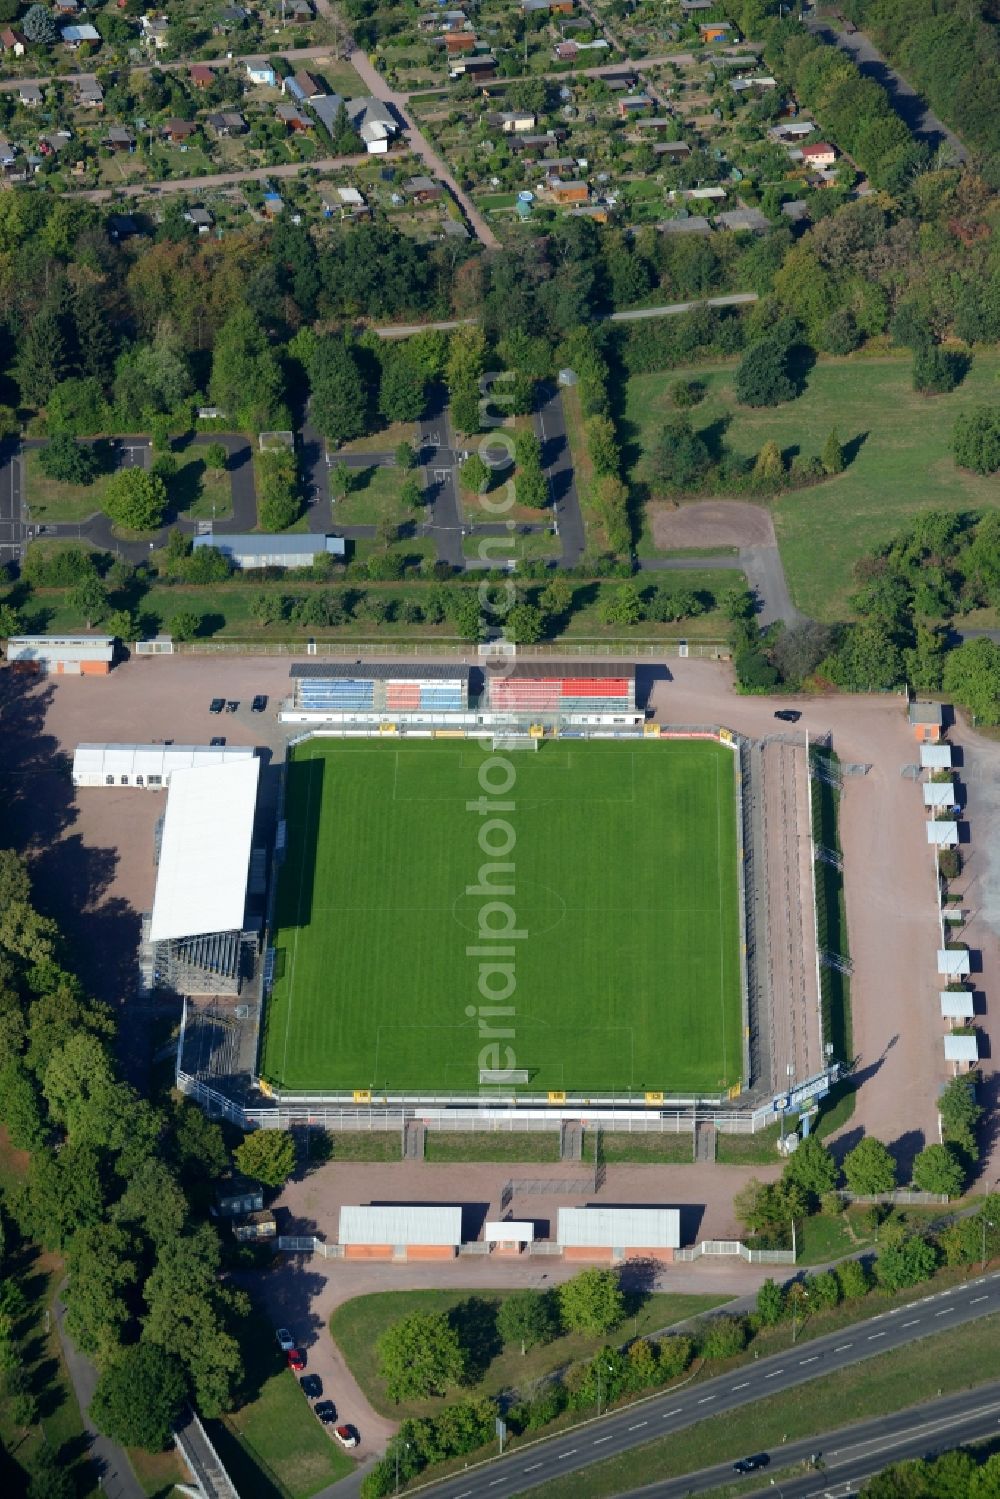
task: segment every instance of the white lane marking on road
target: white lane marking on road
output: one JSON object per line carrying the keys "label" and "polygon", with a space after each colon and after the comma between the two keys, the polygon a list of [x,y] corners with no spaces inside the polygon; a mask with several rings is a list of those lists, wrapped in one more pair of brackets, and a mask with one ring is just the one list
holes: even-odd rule
{"label": "white lane marking on road", "polygon": [[492,1487],[496,1486],[505,1481],[505,1477],[502,1477],[492,1481],[487,1487]]}
{"label": "white lane marking on road", "polygon": [[883,1337],[886,1335],[884,1331],[882,1332],[876,1333],[869,1336],[867,1340],[870,1341],[878,1339]]}
{"label": "white lane marking on road", "polygon": [[974,1305],[990,1298],[986,1294],[972,1299],[969,1304]]}
{"label": "white lane marking on road", "polygon": [[704,1397],[697,1402],[700,1406],[700,1404],[708,1403],[716,1398],[714,1395],[709,1395],[711,1396]]}
{"label": "white lane marking on road", "polygon": [[670,1411],[663,1413],[662,1418],[666,1419],[682,1412],[682,1408],[678,1407]]}
{"label": "white lane marking on road", "polygon": [[541,1461],[528,1466],[523,1469],[524,1472],[529,1472],[534,1471],[544,1465]]}
{"label": "white lane marking on road", "polygon": [[808,1358],[799,1360],[800,1366],[812,1363],[818,1359],[819,1355],[815,1355]]}
{"label": "white lane marking on road", "polygon": [[742,1383],[732,1387],[731,1388],[733,1392],[747,1388],[749,1385],[750,1381],[746,1381]]}
{"label": "white lane marking on road", "polygon": [[935,1313],[935,1317],[940,1317],[940,1316],[948,1314],[956,1308],[952,1307],[947,1307]]}
{"label": "white lane marking on road", "polygon": [[577,1449],[570,1449],[566,1451],[557,1455],[560,1460],[565,1458],[576,1453]]}
{"label": "white lane marking on road", "polygon": [[593,1445],[597,1445],[606,1442],[612,1439],[610,1434],[597,1439],[593,1440]]}
{"label": "white lane marking on road", "polygon": [[853,1343],[849,1343],[845,1344],[836,1346],[833,1351],[836,1353],[850,1349],[853,1345]]}
{"label": "white lane marking on road", "polygon": [[641,1428],[648,1424],[645,1420],[638,1423],[633,1424],[626,1429],[629,1431],[633,1431]]}
{"label": "white lane marking on road", "polygon": [[778,1376],[783,1373],[783,1370],[777,1370],[770,1373],[765,1376],[765,1379],[770,1379]]}

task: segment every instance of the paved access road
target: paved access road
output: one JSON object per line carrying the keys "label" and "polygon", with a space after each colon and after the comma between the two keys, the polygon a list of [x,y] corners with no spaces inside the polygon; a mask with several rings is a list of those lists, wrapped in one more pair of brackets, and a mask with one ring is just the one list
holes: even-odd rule
{"label": "paved access road", "polygon": [[427,1492],[437,1499],[479,1499],[483,1494],[505,1499],[545,1485],[548,1481],[692,1425],[706,1417],[741,1407],[928,1336],[1000,1310],[1000,1272],[931,1296],[745,1366],[718,1378],[664,1393],[563,1434],[517,1450],[496,1461],[433,1486]]}
{"label": "paved access road", "polygon": [[[996,1435],[1000,1426],[1000,1380],[915,1406],[897,1413],[770,1449],[768,1470],[778,1473],[819,1458],[819,1463],[801,1474],[771,1482],[763,1471],[761,1485],[747,1499],[780,1493],[781,1499],[827,1499],[856,1493],[857,1485],[889,1464],[912,1458],[932,1456],[972,1441]],[[714,1489],[734,1480],[731,1461],[622,1494],[618,1499],[680,1499]]]}
{"label": "paved access road", "polygon": [[575,567],[582,561],[586,547],[586,537],[567,434],[561,392],[557,386],[547,385],[540,390],[540,404],[535,416],[536,433],[542,445],[542,462],[549,485],[552,506],[562,543],[561,567]]}
{"label": "paved access road", "polygon": [[23,561],[26,533],[22,511],[22,472],[19,445],[16,440],[6,440],[0,446],[0,565]]}

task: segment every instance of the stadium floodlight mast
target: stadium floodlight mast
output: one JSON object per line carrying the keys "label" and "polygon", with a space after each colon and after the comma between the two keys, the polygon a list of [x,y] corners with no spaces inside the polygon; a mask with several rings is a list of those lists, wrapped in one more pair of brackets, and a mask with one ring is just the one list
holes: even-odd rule
{"label": "stadium floodlight mast", "polygon": [[597,1379],[597,1412],[598,1418],[601,1414],[602,1394],[602,1387],[601,1380],[602,1368],[606,1367],[609,1372],[614,1373],[614,1366],[609,1362],[598,1360],[596,1367]]}
{"label": "stadium floodlight mast", "polygon": [[984,1215],[981,1221],[982,1237],[981,1272],[985,1270],[986,1258],[986,1232],[987,1228],[993,1229],[996,1226],[993,1220],[988,1220]]}

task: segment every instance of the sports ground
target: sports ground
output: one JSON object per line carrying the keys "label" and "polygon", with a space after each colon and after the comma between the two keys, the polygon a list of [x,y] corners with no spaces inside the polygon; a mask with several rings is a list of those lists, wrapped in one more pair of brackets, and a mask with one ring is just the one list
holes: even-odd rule
{"label": "sports ground", "polygon": [[[275,980],[265,1016],[260,1073],[282,1090],[477,1093],[481,1066],[517,1067],[530,1073],[522,1092],[717,1092],[739,1082],[742,1056],[735,777],[732,750],[710,741],[549,741],[536,752],[501,751],[515,778],[509,790],[485,794],[509,806],[491,813],[468,807],[485,796],[479,772],[491,752],[465,740],[354,741],[310,739],[291,751],[286,792],[287,843],[277,885]],[[500,955],[480,940],[481,925],[515,923],[494,903],[514,912],[521,936],[507,942],[506,969],[486,981],[515,989],[494,1003],[504,1014],[484,1017],[480,964]],[[482,865],[502,859],[514,872],[489,881],[513,885],[512,893],[479,893]],[[484,854],[479,839],[491,816],[508,826],[483,835],[498,851]],[[499,1060],[481,1055],[502,1031]],[[494,786],[512,774],[495,765]]]}

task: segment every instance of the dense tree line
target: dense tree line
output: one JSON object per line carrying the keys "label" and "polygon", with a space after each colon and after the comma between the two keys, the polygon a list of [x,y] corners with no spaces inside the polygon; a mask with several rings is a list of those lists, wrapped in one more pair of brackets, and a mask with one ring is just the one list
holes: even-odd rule
{"label": "dense tree line", "polygon": [[68,964],[65,946],[54,921],[38,913],[27,867],[14,852],[0,850],[0,1115],[14,1146],[31,1154],[26,1176],[5,1203],[25,1237],[66,1257],[66,1320],[74,1339],[102,1370],[93,1417],[122,1440],[161,1446],[184,1399],[192,1396],[205,1414],[214,1415],[232,1404],[244,1375],[235,1330],[248,1309],[247,1297],[221,1283],[222,1246],[206,1215],[211,1186],[229,1168],[229,1153],[219,1128],[179,1096],[155,1104],[121,1080],[114,1058],[115,1022],[108,1008],[87,996]]}

